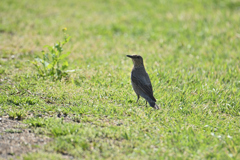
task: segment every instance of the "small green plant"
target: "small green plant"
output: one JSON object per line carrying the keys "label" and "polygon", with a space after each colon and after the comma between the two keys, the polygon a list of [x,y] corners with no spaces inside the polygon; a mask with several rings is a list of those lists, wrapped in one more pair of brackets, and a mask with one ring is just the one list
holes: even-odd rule
{"label": "small green plant", "polygon": [[22,133],[22,130],[14,129],[6,129],[5,132],[8,133]]}
{"label": "small green plant", "polygon": [[46,120],[42,118],[30,118],[28,119],[24,122],[29,124],[29,126],[36,127],[43,127],[47,125],[47,120]]}
{"label": "small green plant", "polygon": [[22,120],[25,119],[27,115],[25,111],[23,110],[18,110],[20,111],[13,110],[12,112],[12,110],[8,112],[9,118],[9,119],[16,120],[14,119],[18,120]]}
{"label": "small green plant", "polygon": [[17,120],[22,120],[26,118],[27,114],[25,111],[21,110],[17,112],[16,111]]}
{"label": "small green plant", "polygon": [[67,56],[71,53],[69,52],[63,53],[63,46],[69,41],[71,37],[66,34],[65,31],[68,29],[64,28],[62,31],[64,32],[64,39],[62,42],[58,42],[56,43],[52,46],[46,45],[47,46],[44,46],[48,48],[48,52],[42,51],[42,58],[36,58],[34,62],[33,63],[37,70],[39,76],[45,78],[50,76],[53,81],[58,80],[62,80],[62,78],[68,78],[68,71],[66,70],[68,66]]}
{"label": "small green plant", "polygon": [[9,118],[10,119],[14,120],[17,116],[15,111],[10,111],[8,112]]}
{"label": "small green plant", "polygon": [[81,121],[81,117],[82,119],[81,115],[74,115],[71,119],[75,122],[80,123]]}

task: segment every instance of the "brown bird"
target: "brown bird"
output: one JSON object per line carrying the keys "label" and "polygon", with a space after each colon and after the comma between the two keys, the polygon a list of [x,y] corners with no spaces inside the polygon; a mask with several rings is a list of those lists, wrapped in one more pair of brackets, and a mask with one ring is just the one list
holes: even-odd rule
{"label": "brown bird", "polygon": [[137,103],[141,95],[146,101],[146,107],[148,102],[150,106],[156,109],[160,109],[159,108],[155,102],[156,102],[156,100],[153,95],[152,85],[150,80],[149,77],[149,76],[144,67],[143,60],[143,58],[139,55],[127,55],[127,57],[131,58],[133,62],[134,66],[131,73],[131,80],[132,86],[134,90],[137,95]]}

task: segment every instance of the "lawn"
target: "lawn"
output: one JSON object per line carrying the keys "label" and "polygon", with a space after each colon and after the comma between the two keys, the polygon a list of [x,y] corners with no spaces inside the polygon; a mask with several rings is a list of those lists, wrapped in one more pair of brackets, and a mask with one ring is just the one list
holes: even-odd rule
{"label": "lawn", "polygon": [[[24,0],[20,1],[2,0],[0,4],[0,108],[1,126],[6,121],[21,124],[17,127],[3,129],[0,133],[0,151],[3,143],[2,137],[11,135],[24,134],[27,129],[37,137],[48,139],[44,145],[37,143],[19,144],[24,150],[16,154],[13,150],[5,155],[0,152],[0,158],[41,159],[159,159],[240,159],[240,32],[240,2],[236,0],[153,0],[149,1],[119,0],[93,0],[83,1],[73,0],[43,1]],[[50,77],[42,77],[34,66],[33,61],[42,56],[42,50],[47,51],[46,45],[53,46],[56,42],[64,40],[63,28],[68,29],[64,32],[71,37],[70,41],[64,45],[64,53],[71,52],[66,59],[69,65],[67,69],[73,71],[60,80],[54,80]],[[142,97],[136,104],[137,97],[131,86],[130,75],[133,64],[130,58],[126,58],[126,54],[138,54],[143,57],[146,69],[151,79],[155,97],[161,110],[156,110],[150,107],[145,107],[145,101]],[[25,147],[30,146],[30,150],[24,152]]]}

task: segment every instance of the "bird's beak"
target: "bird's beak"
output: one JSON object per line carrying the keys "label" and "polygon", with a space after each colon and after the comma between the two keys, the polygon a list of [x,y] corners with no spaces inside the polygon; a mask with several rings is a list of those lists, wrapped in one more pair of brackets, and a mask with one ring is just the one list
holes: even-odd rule
{"label": "bird's beak", "polygon": [[132,58],[134,57],[131,55],[126,55],[127,57]]}

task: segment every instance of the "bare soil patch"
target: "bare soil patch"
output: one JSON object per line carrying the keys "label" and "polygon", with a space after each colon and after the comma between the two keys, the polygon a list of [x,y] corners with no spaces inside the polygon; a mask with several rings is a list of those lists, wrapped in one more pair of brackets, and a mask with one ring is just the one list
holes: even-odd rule
{"label": "bare soil patch", "polygon": [[21,155],[25,153],[32,152],[42,149],[44,145],[50,141],[51,141],[51,138],[47,137],[42,137],[38,135],[34,134],[32,130],[28,128],[28,126],[20,121],[14,120],[10,120],[7,115],[6,117],[0,117],[0,158],[7,159],[11,158],[15,159],[17,157],[22,158]]}

